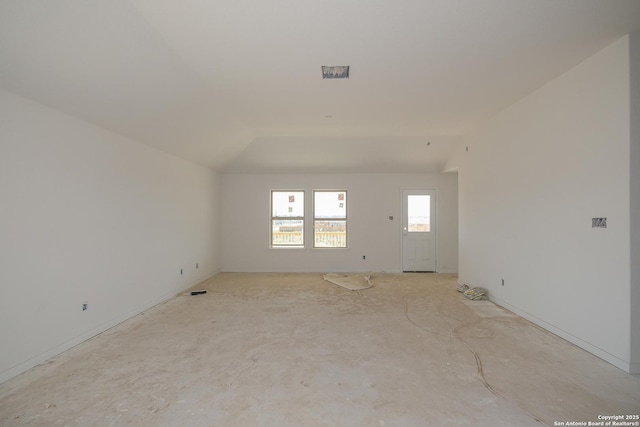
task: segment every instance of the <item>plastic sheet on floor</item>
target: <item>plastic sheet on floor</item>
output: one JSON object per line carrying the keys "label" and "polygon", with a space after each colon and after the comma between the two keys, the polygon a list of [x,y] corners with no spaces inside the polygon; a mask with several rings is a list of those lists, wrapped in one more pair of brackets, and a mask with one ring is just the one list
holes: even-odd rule
{"label": "plastic sheet on floor", "polygon": [[360,274],[342,274],[331,273],[323,275],[324,280],[328,281],[344,288],[354,291],[366,289],[370,288],[373,286],[370,279],[370,275]]}

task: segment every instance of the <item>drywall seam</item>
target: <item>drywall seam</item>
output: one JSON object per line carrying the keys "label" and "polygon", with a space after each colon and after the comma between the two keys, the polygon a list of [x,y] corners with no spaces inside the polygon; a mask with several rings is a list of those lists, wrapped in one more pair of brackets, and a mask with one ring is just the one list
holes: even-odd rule
{"label": "drywall seam", "polygon": [[494,296],[490,296],[490,301],[512,312],[541,327],[551,333],[583,349],[622,370],[628,373],[640,373],[640,371],[633,372],[633,369],[640,369],[640,365],[633,367],[633,365],[573,335],[522,310]]}
{"label": "drywall seam", "polygon": [[77,337],[67,341],[49,350],[35,356],[19,364],[0,373],[0,384],[1,384],[22,373],[84,342],[136,316],[143,312],[163,303],[167,301],[188,289],[201,283],[219,274],[220,270],[217,270],[210,275],[195,280],[179,287],[130,312],[116,318],[85,333]]}

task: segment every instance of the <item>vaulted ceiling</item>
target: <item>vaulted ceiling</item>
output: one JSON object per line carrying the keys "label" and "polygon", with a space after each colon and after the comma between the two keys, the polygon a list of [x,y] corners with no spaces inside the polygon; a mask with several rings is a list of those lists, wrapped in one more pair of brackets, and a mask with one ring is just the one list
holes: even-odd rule
{"label": "vaulted ceiling", "polygon": [[[505,108],[627,33],[640,30],[640,0],[180,0],[0,0],[0,87],[177,156],[213,168],[230,172],[409,172],[441,170],[457,139]],[[321,65],[350,65],[350,79],[322,80]]]}

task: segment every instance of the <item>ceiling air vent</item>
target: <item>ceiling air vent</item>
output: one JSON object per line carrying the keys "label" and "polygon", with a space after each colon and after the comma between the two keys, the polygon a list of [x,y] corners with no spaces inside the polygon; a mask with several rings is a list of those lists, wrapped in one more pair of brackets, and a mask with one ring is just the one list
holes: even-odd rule
{"label": "ceiling air vent", "polygon": [[349,66],[322,66],[322,73],[323,79],[344,79],[349,78]]}

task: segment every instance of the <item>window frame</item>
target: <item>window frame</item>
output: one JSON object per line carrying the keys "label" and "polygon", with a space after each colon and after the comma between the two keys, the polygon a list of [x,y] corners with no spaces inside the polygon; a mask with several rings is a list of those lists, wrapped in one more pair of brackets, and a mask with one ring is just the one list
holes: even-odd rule
{"label": "window frame", "polygon": [[[294,189],[276,190],[271,189],[269,193],[270,200],[269,207],[270,210],[269,215],[270,219],[269,224],[269,248],[274,249],[304,249],[306,241],[306,191],[300,189],[292,190]],[[302,244],[274,244],[274,221],[290,221],[292,220],[297,220],[302,222]],[[274,193],[301,193],[303,198],[302,203],[302,216],[278,216],[274,215]]]}
{"label": "window frame", "polygon": [[[320,190],[312,190],[312,233],[313,249],[325,250],[326,249],[348,249],[348,214],[349,206],[348,202],[349,198],[347,189],[324,189]],[[345,246],[316,246],[316,221],[344,221],[345,227],[344,233],[345,237]],[[316,193],[344,193],[344,203],[346,203],[344,211],[344,217],[328,218],[320,218],[316,217]]]}

